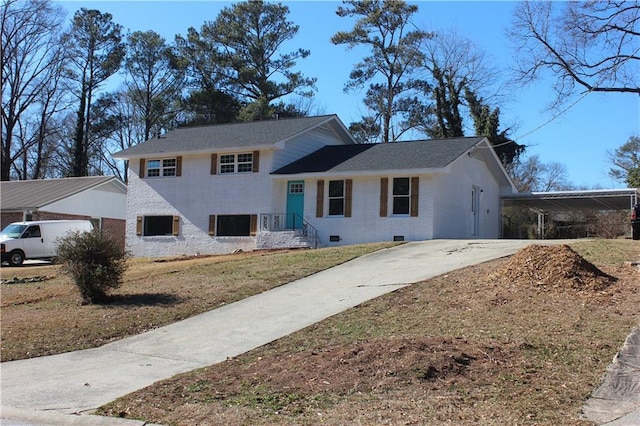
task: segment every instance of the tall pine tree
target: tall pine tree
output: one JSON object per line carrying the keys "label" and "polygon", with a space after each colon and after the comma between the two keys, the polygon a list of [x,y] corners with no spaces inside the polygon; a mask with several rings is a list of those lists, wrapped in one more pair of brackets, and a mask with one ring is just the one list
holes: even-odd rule
{"label": "tall pine tree", "polygon": [[89,176],[90,140],[90,132],[92,116],[91,109],[92,103],[98,89],[108,78],[119,70],[125,54],[125,46],[122,40],[122,27],[112,21],[112,14],[81,8],[74,16],[71,30],[67,36],[68,50],[70,58],[69,72],[71,79],[77,83],[76,95],[79,103],[77,111],[76,128],[74,136],[72,157],[71,176]]}
{"label": "tall pine tree", "polygon": [[372,124],[376,122],[380,129],[380,142],[388,142],[396,140],[415,124],[410,120],[400,121],[400,117],[408,118],[411,112],[419,109],[416,104],[421,102],[417,94],[429,86],[416,77],[416,71],[422,63],[424,56],[421,51],[422,42],[432,36],[428,33],[417,29],[410,20],[419,8],[400,0],[347,0],[336,12],[339,17],[358,18],[351,31],[340,31],[331,38],[331,43],[346,45],[350,49],[356,46],[363,46],[370,49],[370,55],[354,65],[344,91],[362,88],[368,84],[364,102],[373,114],[363,118],[362,122],[353,124],[354,128],[371,130],[376,128]]}

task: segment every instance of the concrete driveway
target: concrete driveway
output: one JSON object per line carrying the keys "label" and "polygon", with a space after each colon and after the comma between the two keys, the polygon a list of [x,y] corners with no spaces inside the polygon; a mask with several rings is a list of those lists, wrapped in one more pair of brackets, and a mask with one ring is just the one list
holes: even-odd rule
{"label": "concrete driveway", "polygon": [[[528,240],[433,240],[424,242],[413,242],[367,255],[314,275],[186,320],[97,348],[52,356],[9,362],[0,364],[3,426],[10,418],[18,424],[46,424],[35,420],[46,414],[54,424],[78,424],[83,418],[98,425],[96,416],[68,416],[88,412],[119,397],[174,375],[223,361],[265,344],[371,299],[413,283],[457,269],[513,254],[519,249],[535,242]],[[100,421],[124,424],[120,420],[99,418]],[[18,423],[22,419],[32,419],[33,423]]]}

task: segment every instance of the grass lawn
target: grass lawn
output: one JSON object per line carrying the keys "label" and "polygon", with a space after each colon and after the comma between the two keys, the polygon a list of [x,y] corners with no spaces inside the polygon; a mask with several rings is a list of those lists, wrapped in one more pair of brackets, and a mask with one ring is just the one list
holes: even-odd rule
{"label": "grass lawn", "polygon": [[20,284],[2,284],[0,292],[0,356],[2,361],[7,361],[49,355],[94,347],[171,323],[216,308],[312,274],[370,252],[395,245],[393,242],[324,249],[242,253],[226,256],[166,259],[131,259],[122,287],[111,293],[111,304],[82,306],[79,293],[68,277],[64,276],[55,265],[32,265],[15,268],[1,267],[0,272],[3,279],[44,277],[45,281]]}
{"label": "grass lawn", "polygon": [[[344,424],[580,425],[589,423],[579,418],[581,406],[595,388],[621,343],[639,319],[640,289],[638,269],[627,262],[640,258],[640,245],[630,240],[596,240],[575,242],[572,248],[607,274],[618,279],[603,287],[564,286],[559,268],[557,285],[544,285],[521,277],[507,282],[495,280],[496,274],[514,267],[507,258],[452,272],[393,292],[235,358],[154,384],[124,397],[98,410],[102,414],[140,419],[165,425]],[[259,291],[292,278],[273,263],[293,264],[292,270],[304,269],[308,258],[332,258],[318,263],[339,263],[333,250],[261,254],[160,263],[140,261],[128,274],[127,281],[110,306],[79,306],[79,298],[60,277],[42,283],[2,285],[2,352],[18,358],[27,353],[48,353],[55,338],[45,345],[38,341],[65,323],[61,334],[80,342],[93,339],[87,346],[99,344],[97,336],[85,330],[108,329],[138,332],[209,309]],[[125,335],[125,331],[111,332],[100,338],[106,342]],[[20,318],[38,319],[41,324],[28,328]],[[370,245],[350,250],[372,250],[378,247]],[[53,323],[49,316],[56,312],[60,322]],[[217,286],[217,291],[207,291],[208,286]],[[21,340],[16,335],[32,336]],[[188,312],[180,306],[191,305]],[[94,320],[92,327],[83,324]]]}

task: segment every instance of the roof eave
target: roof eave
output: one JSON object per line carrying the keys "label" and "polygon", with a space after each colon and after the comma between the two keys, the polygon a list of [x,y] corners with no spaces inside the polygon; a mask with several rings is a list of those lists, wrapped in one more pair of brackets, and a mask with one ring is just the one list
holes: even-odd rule
{"label": "roof eave", "polygon": [[271,144],[264,144],[260,145],[257,145],[241,147],[229,147],[212,149],[210,148],[194,150],[161,151],[149,153],[145,153],[130,155],[118,155],[118,153],[112,154],[111,157],[118,160],[132,160],[144,158],[167,157],[179,156],[198,155],[214,153],[232,153],[254,151],[271,150],[275,149],[275,146]]}
{"label": "roof eave", "polygon": [[2,209],[2,213],[22,213],[30,211],[36,211],[40,208],[33,206],[35,207],[12,207],[8,209]]}
{"label": "roof eave", "polygon": [[513,193],[517,193],[518,191],[516,186],[511,177],[506,170],[503,165],[492,146],[488,138],[484,137],[474,146],[479,147],[483,144],[485,145],[494,161],[496,166],[498,167],[505,182],[510,188]]}
{"label": "roof eave", "polygon": [[353,171],[343,170],[332,170],[321,172],[310,172],[294,174],[271,174],[273,178],[291,179],[295,178],[299,179],[314,178],[341,177],[366,177],[387,176],[396,177],[400,176],[405,177],[409,175],[440,175],[449,173],[448,167],[440,167],[436,168],[397,169]]}

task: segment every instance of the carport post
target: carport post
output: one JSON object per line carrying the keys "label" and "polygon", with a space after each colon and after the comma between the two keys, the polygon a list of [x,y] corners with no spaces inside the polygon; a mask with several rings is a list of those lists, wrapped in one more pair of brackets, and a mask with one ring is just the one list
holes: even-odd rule
{"label": "carport post", "polygon": [[541,210],[537,210],[538,219],[538,223],[537,227],[538,235],[538,239],[544,239],[545,225],[545,212]]}

